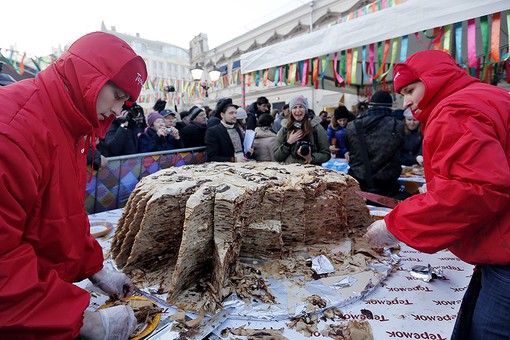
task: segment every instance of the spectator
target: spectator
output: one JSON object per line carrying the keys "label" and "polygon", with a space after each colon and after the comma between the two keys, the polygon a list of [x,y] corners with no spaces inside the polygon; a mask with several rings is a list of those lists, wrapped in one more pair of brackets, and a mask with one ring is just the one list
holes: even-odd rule
{"label": "spectator", "polygon": [[414,118],[410,109],[406,109],[404,112],[404,123],[405,121],[404,132],[405,140],[401,152],[401,164],[407,166],[411,166],[419,163],[420,157],[422,153],[422,145],[423,135],[420,129],[420,122]]}
{"label": "spectator", "polygon": [[265,113],[269,113],[271,106],[268,99],[263,96],[257,98],[256,102],[252,103],[249,107],[247,113],[248,117],[247,118],[247,130],[254,130],[257,126],[258,119],[261,114]]}
{"label": "spectator", "polygon": [[[223,105],[220,105],[221,109],[220,113],[221,119],[220,123],[207,129],[205,137],[206,151],[207,161],[228,162],[244,162],[248,160],[244,153],[243,140],[244,142],[244,135],[242,131],[236,124],[236,113],[237,107],[231,103],[231,98],[224,99]],[[251,153],[253,150],[246,150]],[[216,108],[218,109],[219,102]]]}
{"label": "spectator", "polygon": [[330,119],[328,116],[328,112],[323,110],[319,114],[320,119],[321,117],[321,123],[320,123],[323,128],[324,128],[326,132],[330,123]]}
{"label": "spectator", "polygon": [[199,107],[195,107],[190,116],[190,122],[181,132],[181,137],[185,148],[205,146],[205,135],[207,128],[207,117],[206,113],[204,109]]}
{"label": "spectator", "polygon": [[217,103],[215,108],[212,112],[210,118],[208,119],[207,126],[209,128],[216,125],[220,123],[222,119],[221,115],[224,110],[226,105],[234,104],[233,103],[231,98],[221,98]]}
{"label": "spectator", "polygon": [[147,121],[149,126],[145,133],[141,134],[139,138],[139,152],[141,153],[170,150],[182,148],[182,142],[180,139],[179,131],[174,127],[166,128],[166,124],[163,116],[156,112],[153,112],[148,115]]}
{"label": "spectator", "polygon": [[286,127],[282,127],[278,133],[275,145],[273,149],[275,160],[279,162],[292,163],[302,163],[320,165],[331,158],[326,132],[320,124],[320,118],[316,117],[310,119],[311,115],[309,114],[308,101],[304,96],[300,95],[295,97],[290,101],[289,106],[291,110],[291,114]]}
{"label": "spectator", "polygon": [[241,107],[238,107],[237,110],[237,116],[236,114],[237,119],[236,120],[239,127],[245,132],[247,127],[247,114],[246,110]]}
{"label": "spectator", "polygon": [[394,87],[396,92],[404,96],[404,107],[411,109],[413,116],[421,122],[424,135],[423,144],[424,169],[426,176],[427,191],[402,202],[382,220],[371,226],[365,237],[373,247],[392,246],[399,240],[422,252],[433,253],[447,248],[462,260],[476,266],[462,302],[451,339],[510,339],[510,315],[507,310],[510,299],[510,169],[510,98],[507,89],[481,83],[457,65],[454,59],[447,53],[435,50],[427,50],[415,54],[394,67]]}
{"label": "spectator", "polygon": [[278,113],[273,124],[273,130],[276,134],[280,130],[281,126],[286,126],[287,120],[290,115],[290,113],[289,104],[285,104],[282,109],[282,112]]}
{"label": "spectator", "polygon": [[255,128],[255,137],[253,145],[253,158],[257,161],[275,161],[274,155],[272,151],[276,140],[276,133],[272,130],[274,118],[270,114],[264,113],[259,118],[259,126]]}
{"label": "spectator", "polygon": [[381,195],[397,197],[400,193],[400,186],[398,179],[401,173],[400,154],[404,139],[403,122],[391,117],[393,102],[391,95],[385,91],[376,91],[370,100],[367,113],[363,113],[354,120],[348,123],[344,138],[348,152],[345,157],[349,163],[349,174],[358,180],[361,190],[377,193]]}
{"label": "spectator", "polygon": [[135,103],[124,104],[122,114],[113,121],[108,130],[104,139],[100,143],[99,150],[108,157],[120,156],[134,154],[138,153],[138,145],[139,135],[146,129],[145,117],[142,107]]}
{"label": "spectator", "polygon": [[160,114],[164,119],[166,128],[176,127],[176,113],[171,110],[167,109],[165,109],[161,111]]}
{"label": "spectator", "polygon": [[73,283],[88,278],[113,299],[121,298],[133,291],[134,285],[123,273],[103,269],[103,253],[100,245],[90,233],[90,225],[84,207],[84,198],[86,173],[85,160],[88,149],[95,150],[95,137],[102,137],[115,116],[121,114],[123,101],[137,99],[147,76],[144,60],[134,52],[130,46],[116,36],[102,32],[94,32],[79,38],[52,64],[32,78],[0,88],[0,190],[2,203],[0,209],[0,333],[4,339],[43,339],[107,338],[128,339],[136,327],[136,320],[130,307],[122,305],[94,312],[87,309],[90,302],[90,294]]}
{"label": "spectator", "polygon": [[183,111],[182,111],[176,115],[176,121],[175,126],[180,132],[188,123],[189,125],[190,117],[190,112],[186,110],[185,110]]}
{"label": "spectator", "polygon": [[329,145],[335,149],[337,159],[338,158],[345,158],[345,154],[348,151],[346,147],[344,139],[345,129],[351,115],[347,108],[342,105],[335,109],[334,114],[334,119],[332,119],[330,125],[328,126],[327,133]]}

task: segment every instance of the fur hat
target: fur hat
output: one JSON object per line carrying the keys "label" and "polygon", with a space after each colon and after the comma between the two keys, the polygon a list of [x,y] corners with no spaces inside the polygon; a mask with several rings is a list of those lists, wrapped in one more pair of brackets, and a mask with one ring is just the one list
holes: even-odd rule
{"label": "fur hat", "polygon": [[218,116],[220,115],[220,112],[222,112],[226,106],[233,103],[231,98],[221,98],[217,103],[215,110]]}
{"label": "fur hat", "polygon": [[349,119],[350,118],[350,114],[347,108],[346,107],[342,105],[342,106],[337,107],[334,112],[335,121],[340,119],[345,118]]}
{"label": "fur hat", "polygon": [[393,83],[395,93],[400,93],[401,89],[406,86],[420,80],[418,75],[416,73],[410,66],[405,63],[398,63],[394,66],[394,70]]}
{"label": "fur hat", "polygon": [[390,93],[386,91],[380,90],[374,93],[369,102],[369,106],[374,107],[382,107],[391,108],[393,105],[393,100]]}
{"label": "fur hat", "polygon": [[156,120],[160,118],[164,118],[160,113],[156,112],[152,112],[148,115],[147,120],[148,126],[151,127]]}
{"label": "fur hat", "polygon": [[289,108],[292,110],[293,107],[297,105],[303,105],[308,112],[308,103],[307,98],[302,95],[298,95],[290,100],[289,104]]}
{"label": "fur hat", "polygon": [[236,113],[237,119],[246,119],[247,117],[247,113],[245,109],[241,107],[239,107],[238,109],[237,107]]}

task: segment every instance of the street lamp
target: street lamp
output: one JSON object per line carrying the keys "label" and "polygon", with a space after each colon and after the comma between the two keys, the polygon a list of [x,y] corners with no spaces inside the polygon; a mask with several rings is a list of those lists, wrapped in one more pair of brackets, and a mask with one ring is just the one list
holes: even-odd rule
{"label": "street lamp", "polygon": [[[195,67],[191,69],[191,75],[193,80],[197,81],[201,81],[203,74],[204,70],[197,62],[195,66]],[[209,77],[212,83],[213,82],[218,81],[221,75],[221,71],[214,65],[212,70],[208,72]],[[199,84],[205,91],[206,102],[207,100],[208,102],[208,90],[211,88],[208,84],[207,79],[205,82]]]}
{"label": "street lamp", "polygon": [[204,69],[200,67],[200,66],[197,62],[195,66],[195,67],[191,69],[191,71],[192,79],[196,81],[200,81],[202,77]]}

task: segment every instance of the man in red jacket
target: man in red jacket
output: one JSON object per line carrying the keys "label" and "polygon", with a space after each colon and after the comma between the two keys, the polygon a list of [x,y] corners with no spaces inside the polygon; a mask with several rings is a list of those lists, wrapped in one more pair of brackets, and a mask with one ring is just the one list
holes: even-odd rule
{"label": "man in red jacket", "polygon": [[447,248],[461,259],[477,266],[461,306],[452,339],[510,339],[510,313],[506,310],[510,304],[510,93],[502,88],[480,83],[478,79],[468,76],[447,53],[439,51],[424,51],[415,54],[394,67],[394,87],[396,92],[404,96],[404,106],[411,109],[415,118],[420,121],[424,135],[423,146],[424,168],[428,191],[411,197],[399,204],[386,218],[371,225],[365,237],[375,247],[388,246],[401,241],[418,250],[431,253]]}
{"label": "man in red jacket", "polygon": [[136,100],[147,77],[145,62],[124,41],[108,33],[94,32],[80,38],[53,64],[38,74],[36,78],[24,80],[0,89],[0,251],[0,334],[3,339],[72,339],[79,336],[89,339],[127,339],[136,323],[132,310],[125,306],[115,307],[99,312],[86,311],[90,298],[90,294],[72,283],[88,278],[112,298],[120,298],[132,292],[133,284],[123,273],[104,270],[102,248],[90,234],[90,227],[84,207],[86,172],[85,157],[89,148],[94,149],[96,137],[103,137],[112,120],[121,113],[123,103],[127,100]]}

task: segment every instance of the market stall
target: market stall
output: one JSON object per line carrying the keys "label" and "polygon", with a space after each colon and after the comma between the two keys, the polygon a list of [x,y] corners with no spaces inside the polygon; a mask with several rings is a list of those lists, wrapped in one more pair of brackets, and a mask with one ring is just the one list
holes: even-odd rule
{"label": "market stall", "polygon": [[248,78],[258,72],[260,78],[265,78],[266,72],[271,78],[289,83],[333,89],[346,86],[342,91],[370,90],[380,84],[384,87],[392,82],[392,67],[394,63],[403,61],[412,54],[420,50],[437,49],[449,52],[461,66],[466,68],[475,76],[486,82],[498,82],[504,72],[504,62],[508,57],[508,11],[510,2],[502,0],[479,1],[475,0],[402,0],[392,7],[384,7],[380,10],[362,15],[346,21],[241,55],[241,71]]}

